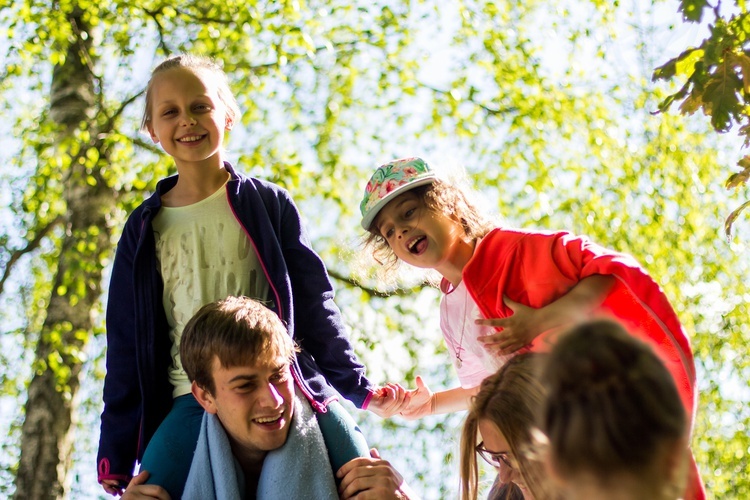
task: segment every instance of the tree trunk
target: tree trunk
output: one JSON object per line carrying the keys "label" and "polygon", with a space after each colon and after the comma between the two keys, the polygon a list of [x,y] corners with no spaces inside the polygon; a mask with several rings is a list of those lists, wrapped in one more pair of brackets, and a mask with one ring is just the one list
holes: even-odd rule
{"label": "tree trunk", "polygon": [[[115,208],[115,196],[90,164],[91,157],[99,159],[98,164],[105,164],[107,153],[101,142],[81,142],[79,131],[85,128],[91,129],[96,115],[95,80],[90,50],[92,37],[79,12],[70,16],[74,37],[64,62],[55,67],[52,78],[50,116],[61,128],[57,140],[58,154],[70,161],[63,175],[65,186],[63,196],[67,205],[67,210],[52,292],[36,349],[33,376],[29,386],[22,431],[20,462],[15,481],[15,498],[36,500],[65,498],[70,490],[68,472],[71,466],[76,399],[79,385],[84,350],[92,330],[92,312],[98,307],[101,293],[102,256],[111,254],[111,241],[107,215]],[[97,131],[89,130],[91,137],[97,138]],[[86,150],[96,148],[96,156]]]}

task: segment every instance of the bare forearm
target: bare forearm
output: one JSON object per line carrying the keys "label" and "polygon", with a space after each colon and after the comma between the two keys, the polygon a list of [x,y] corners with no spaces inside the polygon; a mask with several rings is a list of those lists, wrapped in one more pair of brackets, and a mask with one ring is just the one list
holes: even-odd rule
{"label": "bare forearm", "polygon": [[588,318],[591,312],[600,306],[615,283],[616,278],[610,275],[593,275],[583,279],[564,295],[541,309],[543,330],[567,325]]}
{"label": "bare forearm", "polygon": [[434,393],[432,403],[432,414],[438,414],[449,413],[468,409],[471,398],[479,391],[479,386],[469,389],[465,389],[461,387]]}

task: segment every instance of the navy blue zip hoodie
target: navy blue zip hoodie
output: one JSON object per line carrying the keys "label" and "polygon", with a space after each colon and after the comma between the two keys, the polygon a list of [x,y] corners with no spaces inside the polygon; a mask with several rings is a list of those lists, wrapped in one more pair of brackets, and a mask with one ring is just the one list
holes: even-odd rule
{"label": "navy blue zip hoodie", "polygon": [[[177,175],[159,181],[155,193],[141,204],[128,218],[116,251],[109,290],[106,319],[107,335],[107,352],[100,442],[97,462],[99,482],[105,479],[130,480],[136,459],[141,459],[147,444],[172,406],[172,388],[168,378],[168,370],[171,363],[169,329],[162,303],[163,285],[157,262],[152,222],[161,205],[160,197],[177,183]],[[225,162],[225,167],[231,176],[227,184],[227,195],[232,211],[253,244],[269,283],[275,312],[283,319],[292,337],[302,349],[293,368],[295,378],[316,410],[325,412],[325,405],[339,393],[361,408],[365,408],[372,395],[372,385],[365,376],[365,368],[358,360],[348,339],[324,264],[312,248],[301,222],[297,208],[285,190],[269,182],[241,175]]]}

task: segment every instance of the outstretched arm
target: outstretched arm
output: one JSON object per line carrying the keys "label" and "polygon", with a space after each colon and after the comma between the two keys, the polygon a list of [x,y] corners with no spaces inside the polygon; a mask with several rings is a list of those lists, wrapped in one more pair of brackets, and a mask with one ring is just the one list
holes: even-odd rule
{"label": "outstretched arm", "polygon": [[592,275],[581,280],[563,296],[541,308],[533,308],[504,297],[504,303],[514,312],[511,316],[504,318],[475,319],[475,324],[503,328],[497,333],[477,338],[488,352],[495,354],[509,354],[529,344],[540,334],[551,329],[572,324],[588,317],[593,310],[600,306],[615,283],[616,278],[609,275]]}
{"label": "outstretched arm", "polygon": [[417,389],[409,392],[410,399],[400,413],[401,416],[407,419],[417,419],[429,415],[447,413],[464,410],[468,408],[471,397],[475,395],[478,391],[479,387],[469,389],[465,389],[461,387],[439,392],[432,392],[420,376],[416,376],[416,381]]}
{"label": "outstretched arm", "polygon": [[400,412],[405,405],[410,401],[410,393],[399,384],[387,383],[384,387],[378,388],[373,391],[373,396],[369,401],[366,408],[382,418],[388,418]]}
{"label": "outstretched arm", "polygon": [[[286,190],[279,190],[275,192],[279,199],[279,219],[274,218],[274,226],[279,238],[291,288],[293,302],[285,306],[287,310],[293,309],[294,338],[303,348],[300,361],[304,376],[314,375],[305,371],[313,362],[320,371],[319,382],[328,382],[345,398],[361,408],[374,386],[365,375],[366,369],[357,357],[337,305],[334,301],[334,291],[322,259],[313,249],[297,208]],[[310,355],[313,359],[302,360]]]}

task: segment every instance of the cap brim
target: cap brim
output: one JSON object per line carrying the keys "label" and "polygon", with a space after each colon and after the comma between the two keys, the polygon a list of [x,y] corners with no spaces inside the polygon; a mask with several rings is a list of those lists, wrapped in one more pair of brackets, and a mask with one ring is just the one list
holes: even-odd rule
{"label": "cap brim", "polygon": [[423,185],[430,184],[435,181],[437,177],[434,173],[431,172],[416,180],[398,187],[389,193],[375,204],[364,216],[361,221],[361,225],[365,230],[369,230],[371,224],[383,207],[399,195],[410,190]]}

